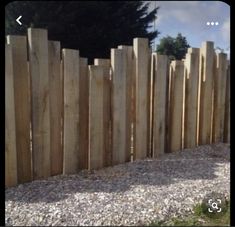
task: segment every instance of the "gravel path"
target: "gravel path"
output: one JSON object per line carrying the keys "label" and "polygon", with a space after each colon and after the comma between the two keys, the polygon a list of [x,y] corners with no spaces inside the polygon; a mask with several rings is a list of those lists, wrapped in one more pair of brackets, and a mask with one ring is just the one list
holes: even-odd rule
{"label": "gravel path", "polygon": [[208,192],[216,191],[230,196],[230,151],[229,144],[218,144],[201,146],[194,149],[186,149],[182,151],[164,155],[160,160],[148,159],[128,163],[95,171],[89,174],[85,170],[76,175],[51,177],[47,180],[42,180],[24,184],[5,190],[5,219],[6,225],[32,225],[36,226],[43,225],[147,225],[154,220],[162,220],[190,212],[194,204],[201,201]]}

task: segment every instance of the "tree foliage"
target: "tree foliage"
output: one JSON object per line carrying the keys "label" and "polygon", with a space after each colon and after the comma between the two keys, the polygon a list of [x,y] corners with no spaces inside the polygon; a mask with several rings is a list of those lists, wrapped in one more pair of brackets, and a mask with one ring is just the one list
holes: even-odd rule
{"label": "tree foliage", "polygon": [[174,38],[170,36],[165,37],[161,39],[156,51],[160,54],[168,55],[171,60],[180,60],[184,58],[187,52],[187,50],[190,46],[187,41],[185,36],[184,38],[181,33],[177,33],[179,34]]}
{"label": "tree foliage", "polygon": [[[119,45],[132,45],[133,38],[138,37],[144,37],[149,39],[150,43],[159,34],[158,30],[151,32],[147,30],[151,27],[151,23],[156,17],[158,8],[148,12],[148,4],[143,1],[21,1],[16,1],[6,5],[5,35],[11,34],[16,35],[25,35],[28,27],[43,28],[48,29],[48,38],[51,40],[60,40],[62,48],[72,48],[80,50],[80,56],[91,58],[101,57],[105,58],[110,56],[110,48],[115,48]],[[15,20],[20,15],[22,15],[22,26],[18,25]]]}

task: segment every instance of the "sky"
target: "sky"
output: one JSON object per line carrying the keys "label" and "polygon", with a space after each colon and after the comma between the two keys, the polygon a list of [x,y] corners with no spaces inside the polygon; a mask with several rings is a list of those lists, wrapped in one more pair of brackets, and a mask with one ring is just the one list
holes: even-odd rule
{"label": "sky", "polygon": [[[155,27],[160,33],[156,39],[155,44],[159,44],[160,39],[168,35],[174,37],[176,37],[179,32],[184,36],[185,36],[188,42],[191,47],[200,47],[203,41],[214,41],[214,48],[219,47],[223,49],[228,54],[230,54],[230,6],[223,2],[219,1],[146,1],[150,2],[149,11],[155,8],[155,6],[160,7],[157,14],[157,18],[155,21]],[[211,22],[218,22],[218,25],[211,25]],[[209,22],[210,26],[206,24]],[[153,31],[153,28],[149,29]]]}

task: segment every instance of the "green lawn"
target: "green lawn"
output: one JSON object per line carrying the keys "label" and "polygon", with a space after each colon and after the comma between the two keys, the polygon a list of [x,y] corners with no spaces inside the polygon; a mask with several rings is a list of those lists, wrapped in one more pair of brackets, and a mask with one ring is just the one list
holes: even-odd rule
{"label": "green lawn", "polygon": [[228,208],[226,213],[222,217],[218,218],[210,218],[204,215],[202,209],[203,209],[201,204],[197,204],[194,208],[194,213],[187,217],[183,218],[173,218],[169,220],[163,221],[156,221],[151,223],[150,226],[230,226],[230,201],[228,201]]}

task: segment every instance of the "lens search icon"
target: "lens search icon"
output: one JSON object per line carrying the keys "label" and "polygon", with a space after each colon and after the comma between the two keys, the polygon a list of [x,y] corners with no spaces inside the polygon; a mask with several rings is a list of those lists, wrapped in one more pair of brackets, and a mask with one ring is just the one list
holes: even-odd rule
{"label": "lens search icon", "polygon": [[211,192],[207,194],[206,194],[201,204],[203,214],[204,214],[208,217],[214,219],[218,219],[225,215],[229,207],[229,204],[228,199],[226,195],[218,192]]}
{"label": "lens search icon", "polygon": [[208,200],[209,207],[208,208],[208,212],[210,212],[211,213],[217,211],[215,212],[220,213],[222,211],[221,207],[218,206],[218,202],[220,205],[222,203],[221,199],[216,199],[216,202],[211,199]]}

